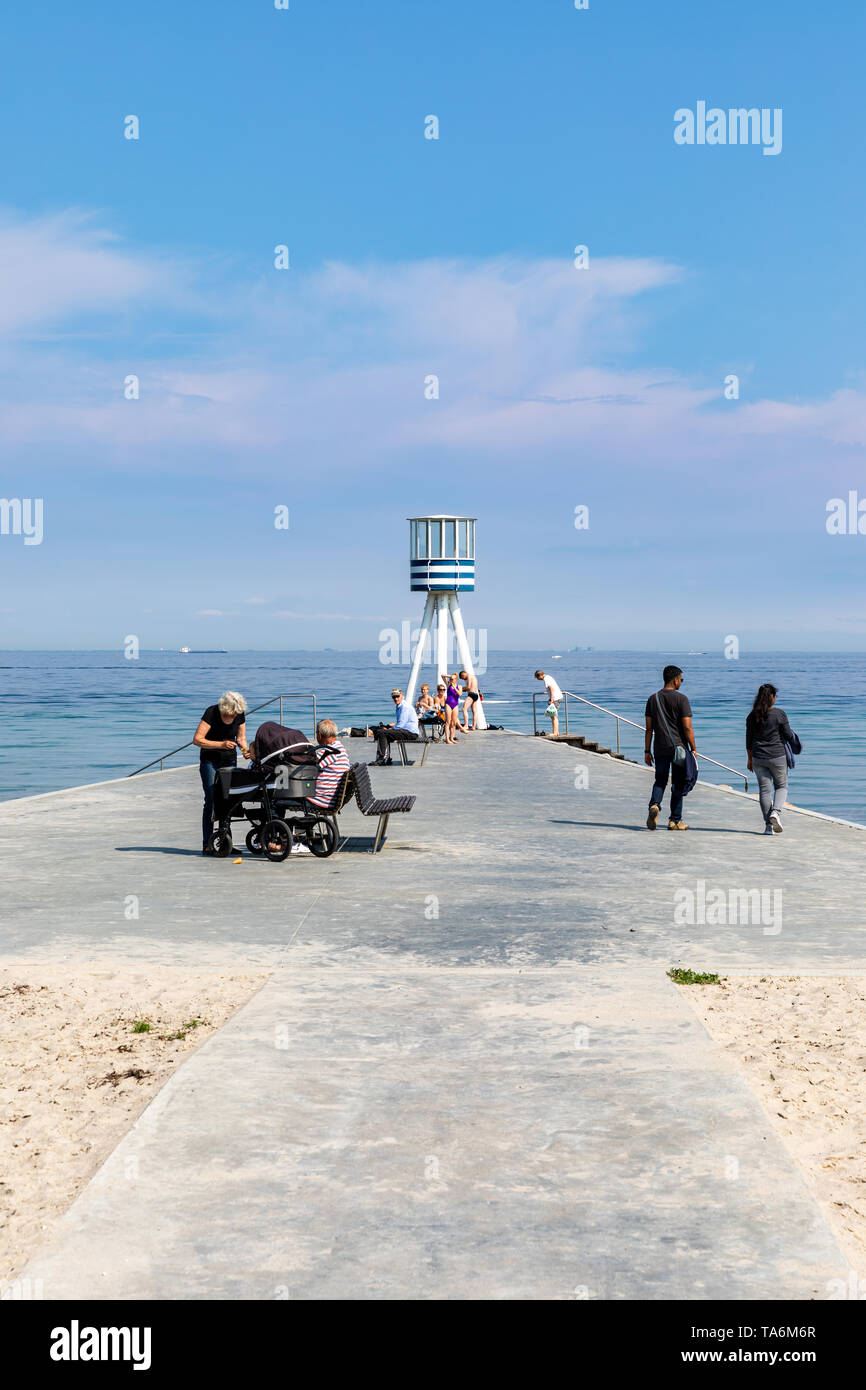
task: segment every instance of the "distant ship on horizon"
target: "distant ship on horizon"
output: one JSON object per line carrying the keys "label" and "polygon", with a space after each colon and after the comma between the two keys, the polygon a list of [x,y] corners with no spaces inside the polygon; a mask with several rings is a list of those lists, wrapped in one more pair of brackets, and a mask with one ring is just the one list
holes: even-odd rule
{"label": "distant ship on horizon", "polygon": [[210,654],[227,654],[227,649],[197,650],[193,650],[188,646],[184,646],[179,649],[179,654],[191,654],[195,655]]}

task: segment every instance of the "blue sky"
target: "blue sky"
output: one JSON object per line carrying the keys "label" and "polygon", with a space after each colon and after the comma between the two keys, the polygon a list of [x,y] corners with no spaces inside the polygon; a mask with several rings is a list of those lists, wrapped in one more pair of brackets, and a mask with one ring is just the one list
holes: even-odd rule
{"label": "blue sky", "polygon": [[[715,646],[735,632],[745,647],[861,649],[864,536],[828,536],[824,523],[827,499],[866,489],[862,241],[864,140],[860,97],[865,18],[851,4],[661,4],[496,0],[431,4],[294,0],[286,13],[267,0],[152,0],[145,6],[23,6],[2,25],[0,284],[2,496],[44,498],[44,543],[0,535],[0,646],[117,646],[131,632],[146,646],[361,647],[377,644],[379,628],[416,615],[407,585],[407,516],[429,510],[478,515],[478,586],[466,619],[489,630],[489,646]],[[783,109],[783,150],[774,158],[751,146],[677,147],[674,111],[697,104]],[[276,504],[291,506],[290,531],[273,530]],[[589,531],[573,529],[574,505],[590,506]],[[273,248],[289,245],[291,270],[273,269]],[[140,117],[140,140],[123,139],[123,118]],[[576,243],[590,247],[589,270],[571,265]],[[440,399],[424,399],[424,376],[439,375]],[[128,374],[140,377],[140,400],[122,398]],[[728,373],[740,376],[739,400],[721,394]],[[439,117],[440,139],[423,139],[427,115]]]}

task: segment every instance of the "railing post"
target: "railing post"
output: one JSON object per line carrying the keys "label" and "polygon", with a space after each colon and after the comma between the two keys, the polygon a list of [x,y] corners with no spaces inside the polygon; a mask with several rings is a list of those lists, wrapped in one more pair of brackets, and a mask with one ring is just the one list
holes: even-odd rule
{"label": "railing post", "polygon": [[566,736],[569,732],[568,709],[568,693],[564,691],[565,715],[565,730]]}
{"label": "railing post", "polygon": [[617,753],[621,753],[620,734],[620,720],[618,716],[616,719],[616,727],[617,745],[616,749]]}
{"label": "railing post", "polygon": [[279,721],[282,726],[283,724],[283,698],[281,695],[279,698]]}
{"label": "railing post", "polygon": [[532,698],[533,726],[534,735],[537,735],[537,717],[536,704],[537,694],[533,691]]}

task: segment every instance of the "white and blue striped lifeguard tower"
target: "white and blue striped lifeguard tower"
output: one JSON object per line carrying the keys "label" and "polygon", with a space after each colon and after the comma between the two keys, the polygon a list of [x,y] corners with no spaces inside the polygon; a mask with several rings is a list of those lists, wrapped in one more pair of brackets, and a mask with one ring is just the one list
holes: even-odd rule
{"label": "white and blue striped lifeguard tower", "polygon": [[[440,515],[410,518],[410,587],[412,592],[426,592],[426,602],[405,697],[408,703],[413,704],[428,636],[435,656],[436,677],[448,673],[448,623],[450,614],[461,668],[474,675],[474,669],[458,597],[459,593],[475,591],[475,517]],[[478,728],[486,728],[482,701],[475,707]]]}

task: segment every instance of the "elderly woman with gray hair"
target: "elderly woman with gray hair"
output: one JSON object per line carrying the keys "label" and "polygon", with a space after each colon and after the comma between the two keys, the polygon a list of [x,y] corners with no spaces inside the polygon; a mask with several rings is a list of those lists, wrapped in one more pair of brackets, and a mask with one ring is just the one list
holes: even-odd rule
{"label": "elderly woman with gray hair", "polygon": [[204,711],[192,741],[200,750],[200,773],[204,796],[202,822],[203,854],[210,854],[214,852],[209,846],[213,825],[214,787],[217,771],[222,767],[235,767],[237,749],[247,756],[245,720],[246,702],[240,692],[226,691],[216,704],[210,706]]}

